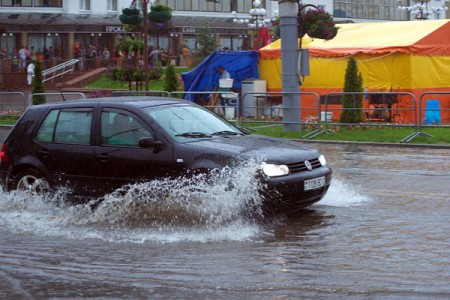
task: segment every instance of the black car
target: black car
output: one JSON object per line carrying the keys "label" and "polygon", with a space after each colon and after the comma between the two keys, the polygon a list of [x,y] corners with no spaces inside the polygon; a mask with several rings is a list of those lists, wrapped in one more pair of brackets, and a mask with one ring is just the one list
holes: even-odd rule
{"label": "black car", "polygon": [[32,106],[24,113],[5,140],[1,149],[0,177],[6,190],[22,189],[34,192],[44,191],[60,186],[70,186],[73,195],[84,196],[101,196],[129,183],[199,173],[206,174],[210,171],[232,166],[238,161],[257,159],[261,166],[255,175],[262,183],[260,193],[265,205],[273,209],[295,211],[318,201],[324,196],[330,184],[332,171],[321,153],[297,142],[249,134],[206,109],[191,102],[177,99],[158,97],[136,97],[128,96],[77,100]]}

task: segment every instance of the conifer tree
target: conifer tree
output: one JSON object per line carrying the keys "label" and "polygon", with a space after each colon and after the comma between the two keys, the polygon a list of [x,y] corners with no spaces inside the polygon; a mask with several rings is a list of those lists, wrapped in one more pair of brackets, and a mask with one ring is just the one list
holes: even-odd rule
{"label": "conifer tree", "polygon": [[[362,107],[363,98],[363,94],[344,94],[342,97],[342,102],[344,110],[340,117],[340,123],[359,123],[364,121],[364,117]],[[348,61],[345,75],[344,90],[343,88],[344,93],[351,92],[363,92],[363,81],[361,73],[358,70],[357,63],[354,57],[350,57]]]}
{"label": "conifer tree", "polygon": [[216,39],[215,35],[212,35],[212,31],[207,21],[205,21],[204,26],[198,29],[198,32],[196,36],[196,41],[198,45],[198,48],[199,56],[200,54],[203,58],[207,56],[216,49]]}
{"label": "conifer tree", "polygon": [[[45,93],[43,82],[42,68],[42,64],[40,60],[36,60],[35,63],[34,76],[32,84],[33,84],[32,94],[41,93]],[[37,105],[45,103],[46,101],[45,95],[38,95],[33,97],[33,105]]]}
{"label": "conifer tree", "polygon": [[170,92],[176,91],[178,87],[178,79],[175,71],[175,67],[170,63],[169,63],[165,70],[164,83],[164,90]]}

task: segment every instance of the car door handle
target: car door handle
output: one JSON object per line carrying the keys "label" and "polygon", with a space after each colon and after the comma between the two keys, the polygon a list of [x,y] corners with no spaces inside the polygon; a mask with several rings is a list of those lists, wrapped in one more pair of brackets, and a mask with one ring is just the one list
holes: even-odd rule
{"label": "car door handle", "polygon": [[96,157],[102,162],[104,162],[108,160],[109,159],[109,155],[105,154],[97,154]]}
{"label": "car door handle", "polygon": [[46,149],[41,149],[39,152],[39,154],[43,157],[48,157],[50,153],[50,151]]}

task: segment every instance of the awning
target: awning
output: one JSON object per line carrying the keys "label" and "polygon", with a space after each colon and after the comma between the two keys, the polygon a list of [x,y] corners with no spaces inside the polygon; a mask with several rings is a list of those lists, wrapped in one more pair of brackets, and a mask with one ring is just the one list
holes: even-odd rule
{"label": "awning", "polygon": [[105,31],[105,26],[123,26],[117,15],[106,15],[86,14],[82,15],[78,14],[50,14],[28,13],[0,13],[0,28],[7,32],[76,32],[80,31],[99,32]]}
{"label": "awning", "polygon": [[[325,57],[355,55],[360,53],[371,54],[382,54],[398,52],[421,55],[442,55],[446,56],[450,55],[450,20],[447,19],[443,20],[413,21],[382,22],[338,24],[339,29],[337,36],[331,40],[312,39],[307,36],[302,39],[302,48],[308,48],[312,57]],[[281,54],[280,40],[275,42],[265,47],[260,49],[262,58],[279,58]]]}

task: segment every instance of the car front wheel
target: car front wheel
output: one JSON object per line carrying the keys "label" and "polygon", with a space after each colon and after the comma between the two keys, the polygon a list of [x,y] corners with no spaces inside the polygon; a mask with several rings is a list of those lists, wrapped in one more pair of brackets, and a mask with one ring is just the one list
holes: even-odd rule
{"label": "car front wheel", "polygon": [[40,172],[34,169],[27,169],[20,172],[16,177],[16,189],[30,192],[40,194],[49,191],[50,187],[48,180],[44,178]]}

